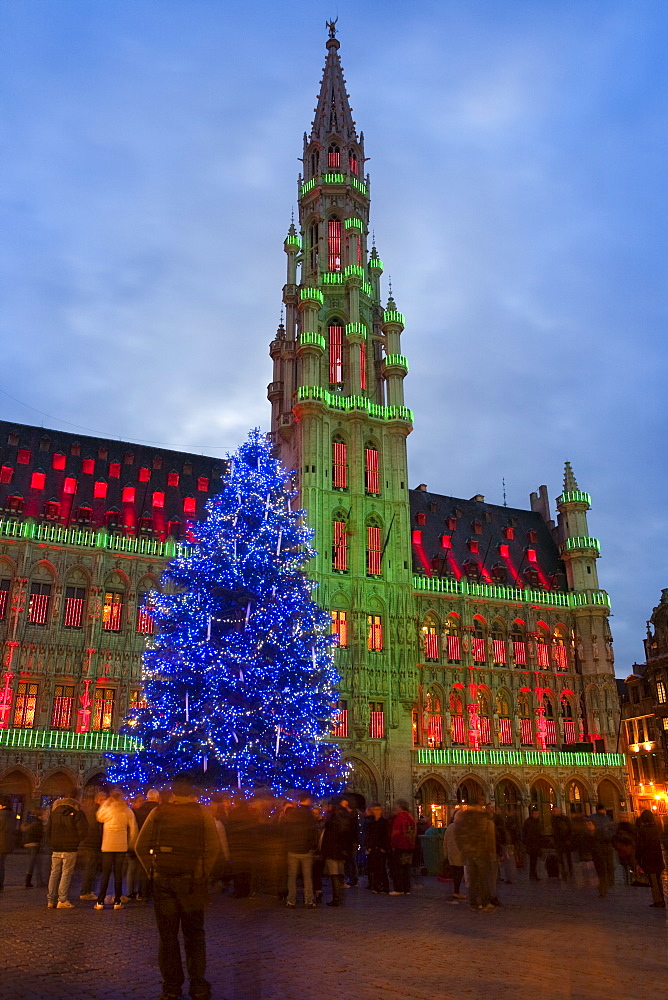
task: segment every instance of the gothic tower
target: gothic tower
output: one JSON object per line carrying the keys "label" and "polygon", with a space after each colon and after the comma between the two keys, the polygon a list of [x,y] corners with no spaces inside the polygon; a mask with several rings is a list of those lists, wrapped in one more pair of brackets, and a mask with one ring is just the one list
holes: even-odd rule
{"label": "gothic tower", "polygon": [[[391,296],[383,308],[379,283],[384,268],[374,246],[369,248],[369,177],[364,175],[364,138],[353,119],[339,57],[339,44],[333,24],[329,26],[326,63],[310,135],[304,135],[303,174],[298,180],[299,232],[292,222],[284,246],[287,257],[287,279],[283,292],[285,318],[270,349],[275,372],[267,393],[272,406],[272,433],[284,463],[297,472],[301,503],[315,532],[316,557],[309,571],[319,585],[317,600],[332,614],[332,630],[339,635],[338,665],[342,678],[338,732],[355,772],[355,786],[375,799],[407,794],[410,787],[411,711],[416,657],[412,585],[406,439],[412,428],[412,412],[404,405],[403,382],[409,368],[400,348],[404,321]],[[390,752],[394,761],[405,760],[404,768],[388,767]]]}

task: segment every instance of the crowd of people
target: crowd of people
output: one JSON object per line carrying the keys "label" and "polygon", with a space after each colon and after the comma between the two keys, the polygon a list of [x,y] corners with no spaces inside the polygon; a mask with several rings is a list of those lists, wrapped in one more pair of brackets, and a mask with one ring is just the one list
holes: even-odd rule
{"label": "crowd of people", "polygon": [[[82,802],[74,795],[58,799],[48,811],[33,808],[20,828],[27,855],[25,889],[46,886],[48,908],[73,909],[69,891],[77,860],[81,858],[82,876],[79,900],[92,902],[94,910],[121,909],[128,903],[153,901],[160,942],[159,957],[165,1000],[179,997],[184,978],[178,941],[179,928],[183,932],[192,998],[208,1000],[211,990],[205,976],[204,909],[208,892],[215,888],[239,898],[271,893],[289,909],[343,905],[346,889],[356,886],[363,873],[370,893],[398,896],[410,895],[415,876],[425,872],[421,843],[437,843],[439,880],[453,884],[449,904],[467,903],[473,911],[492,912],[500,905],[498,882],[514,882],[528,858],[529,880],[537,881],[545,875],[587,886],[595,873],[599,896],[604,897],[614,882],[615,853],[627,882],[650,885],[653,907],[665,908],[661,877],[664,866],[660,826],[652,812],[645,810],[636,822],[614,822],[600,803],[593,815],[566,816],[558,807],[551,810],[551,835],[548,841],[537,804],[522,825],[513,813],[505,814],[483,800],[456,808],[446,830],[431,828],[424,819],[415,820],[406,801],[399,800],[390,816],[377,802],[362,810],[356,796],[338,796],[324,807],[305,793],[288,800],[264,796],[214,794],[206,799],[184,774],[163,790],[152,789],[127,799],[120,789],[99,790],[93,801]],[[10,800],[0,796],[0,889],[4,887],[5,859],[14,846],[15,822]],[[43,864],[50,853],[48,877]]]}

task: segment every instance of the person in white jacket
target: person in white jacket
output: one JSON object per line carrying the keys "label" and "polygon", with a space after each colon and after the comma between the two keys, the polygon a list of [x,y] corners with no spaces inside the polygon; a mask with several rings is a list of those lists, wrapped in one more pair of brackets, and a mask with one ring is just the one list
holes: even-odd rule
{"label": "person in white jacket", "polygon": [[102,864],[102,874],[98,898],[94,906],[96,910],[104,910],[104,902],[112,871],[114,875],[114,910],[122,909],[122,882],[123,862],[128,849],[133,848],[138,834],[137,822],[133,812],[125,802],[121,790],[114,789],[106,800],[99,808],[96,819],[103,825],[101,850]]}

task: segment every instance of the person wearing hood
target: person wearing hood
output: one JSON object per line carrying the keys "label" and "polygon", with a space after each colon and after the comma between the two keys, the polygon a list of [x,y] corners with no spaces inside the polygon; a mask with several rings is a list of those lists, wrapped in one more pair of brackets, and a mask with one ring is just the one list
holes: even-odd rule
{"label": "person wearing hood", "polygon": [[122,884],[123,862],[128,849],[133,848],[138,833],[137,824],[134,813],[127,805],[120,789],[114,789],[105,802],[101,804],[97,813],[97,821],[102,824],[101,854],[102,858],[102,874],[95,910],[103,910],[107,890],[113,869],[114,877],[114,910],[123,908],[122,895]]}
{"label": "person wearing hood", "polygon": [[47,907],[52,908],[73,908],[73,904],[68,899],[69,888],[76,862],[78,847],[88,831],[88,823],[86,817],[79,804],[77,797],[73,795],[58,800],[53,804],[47,826],[47,840],[51,845],[52,850],[50,875],[47,892]]}

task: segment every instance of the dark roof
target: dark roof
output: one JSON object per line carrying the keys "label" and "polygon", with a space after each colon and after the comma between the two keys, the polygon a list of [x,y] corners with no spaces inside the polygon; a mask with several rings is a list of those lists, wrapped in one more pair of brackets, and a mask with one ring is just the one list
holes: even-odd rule
{"label": "dark roof", "polygon": [[[463,577],[480,583],[500,583],[537,589],[567,591],[566,579],[558,548],[550,529],[539,512],[494,505],[475,498],[467,500],[417,489],[410,491],[411,523],[413,531],[413,572],[424,575],[430,572],[435,576]],[[443,547],[443,535],[449,542],[450,548]]]}
{"label": "dark roof", "polygon": [[[117,530],[134,533],[140,528],[139,519],[145,514],[152,518],[151,524],[143,529],[165,539],[171,521],[174,534],[179,534],[178,522],[204,518],[204,503],[219,491],[225,467],[224,460],[137,444],[0,421],[0,516],[10,515],[68,525],[81,521],[91,528],[104,527],[107,522],[107,512],[114,509],[119,512]],[[35,472],[45,473],[44,488],[35,488],[31,483]],[[95,483],[107,483],[107,497],[94,497]],[[45,504],[57,501],[60,505],[57,517],[49,516]],[[23,502],[21,511],[12,511],[11,497],[21,497]],[[186,499],[194,500],[195,512],[190,514],[183,509]],[[122,498],[127,487],[134,488],[134,501],[129,501]],[[162,508],[154,503],[156,493],[164,495]]]}

